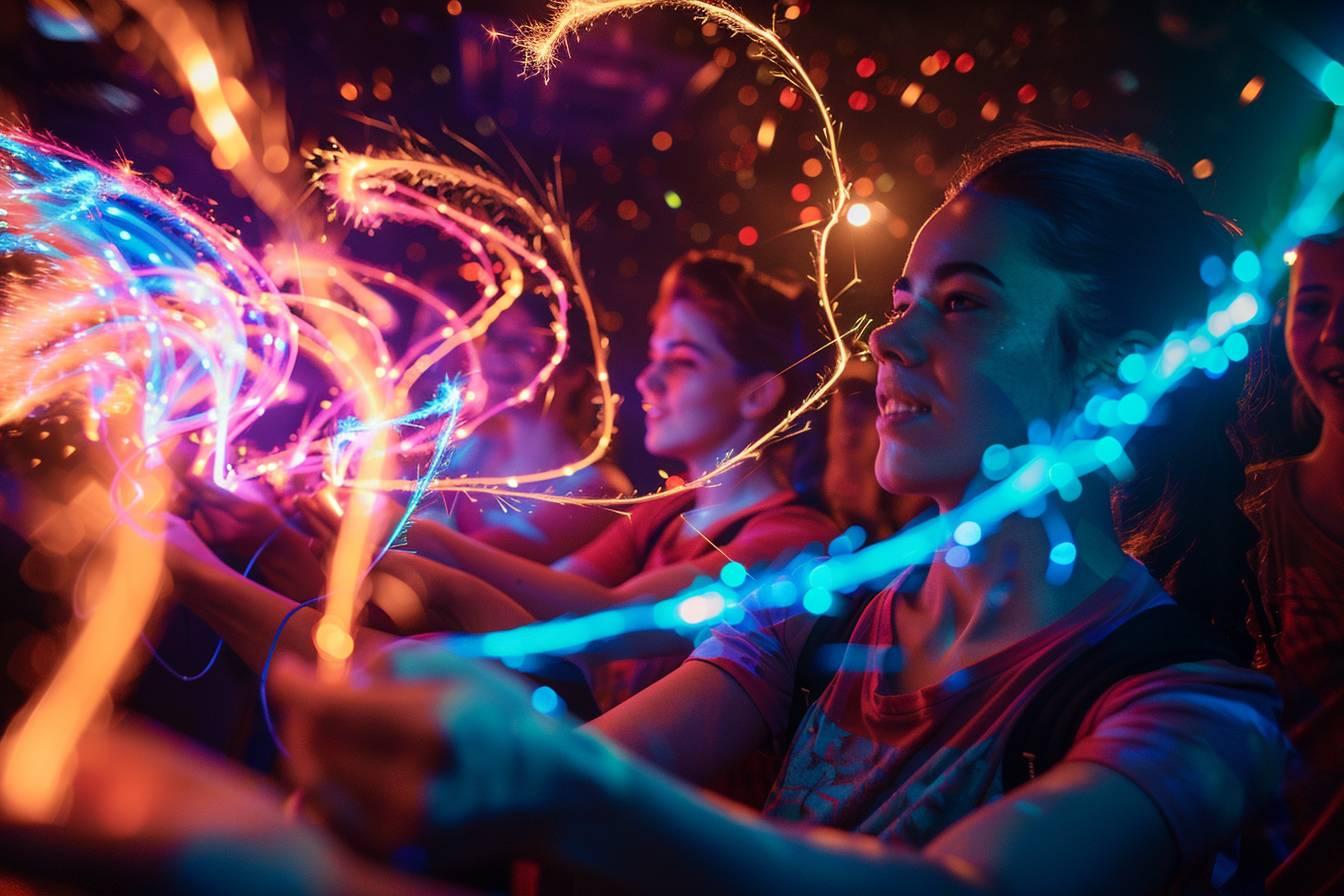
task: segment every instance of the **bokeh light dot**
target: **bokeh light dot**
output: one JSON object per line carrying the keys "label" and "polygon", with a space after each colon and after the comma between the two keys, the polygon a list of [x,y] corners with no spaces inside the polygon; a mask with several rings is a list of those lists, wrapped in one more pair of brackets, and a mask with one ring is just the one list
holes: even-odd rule
{"label": "bokeh light dot", "polygon": [[981,526],[977,523],[973,521],[964,521],[957,526],[953,533],[953,537],[957,544],[965,546],[975,545],[981,540],[982,534]]}
{"label": "bokeh light dot", "polygon": [[1053,546],[1049,555],[1051,562],[1058,565],[1067,566],[1073,564],[1077,557],[1077,549],[1074,543],[1068,541],[1064,541]]}
{"label": "bokeh light dot", "polygon": [[735,588],[739,587],[745,583],[747,576],[747,571],[743,564],[736,561],[732,561],[725,565],[720,571],[719,576],[722,582],[730,587]]}
{"label": "bokeh light dot", "polygon": [[1247,250],[1237,254],[1232,266],[1232,273],[1240,282],[1249,283],[1258,279],[1261,272],[1261,265],[1258,257],[1253,251]]}

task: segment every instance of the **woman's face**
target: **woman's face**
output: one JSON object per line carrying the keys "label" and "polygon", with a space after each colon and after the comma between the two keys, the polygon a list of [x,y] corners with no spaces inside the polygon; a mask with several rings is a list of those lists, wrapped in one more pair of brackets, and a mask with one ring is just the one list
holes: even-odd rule
{"label": "woman's face", "polygon": [[1291,274],[1285,333],[1287,352],[1292,367],[1308,398],[1324,417],[1325,426],[1344,431],[1344,241],[1328,246],[1306,243],[1300,248]]}
{"label": "woman's face", "polygon": [[645,413],[645,447],[653,455],[677,459],[692,467],[710,468],[721,455],[734,448],[744,426],[743,399],[750,379],[743,378],[733,357],[726,351],[710,319],[688,302],[673,301],[655,323],[649,345],[649,362],[636,381]]}
{"label": "woman's face", "polygon": [[493,323],[486,334],[480,350],[481,371],[487,387],[487,397],[491,404],[508,399],[524,388],[536,377],[555,350],[555,336],[548,327],[540,325],[525,311],[516,307],[505,310]]}
{"label": "woman's face", "polygon": [[1028,423],[1039,418],[1053,424],[1073,405],[1073,376],[1066,373],[1057,320],[1072,296],[1065,277],[1047,265],[1029,245],[1030,216],[1016,203],[979,194],[963,194],[935,213],[921,229],[911,249],[903,275],[894,285],[891,316],[870,338],[870,349],[879,365],[877,384],[879,449],[874,471],[880,484],[889,492],[930,496],[945,507],[958,503],[979,469],[984,449],[996,442],[1011,447],[1025,443]]}

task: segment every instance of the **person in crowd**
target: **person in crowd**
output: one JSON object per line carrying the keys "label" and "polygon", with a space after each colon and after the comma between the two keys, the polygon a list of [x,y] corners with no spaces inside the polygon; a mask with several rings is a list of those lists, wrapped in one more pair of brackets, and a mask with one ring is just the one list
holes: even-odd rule
{"label": "person in crowd", "polygon": [[[1272,680],[1239,664],[1247,646],[1231,641],[1247,610],[1247,556],[1256,534],[1234,504],[1245,480],[1225,430],[1235,415],[1237,378],[1193,375],[1125,445],[1135,475],[1057,505],[1077,551],[1070,576],[1046,576],[1052,543],[1040,518],[1017,515],[986,526],[968,555],[940,550],[924,568],[908,570],[862,608],[835,676],[791,729],[797,668],[813,623],[807,615],[762,598],[738,624],[718,626],[681,667],[580,730],[534,710],[530,691],[489,667],[426,644],[390,654],[391,679],[336,686],[290,668],[279,676],[295,770],[311,804],[360,847],[385,856],[413,844],[446,865],[464,859],[491,830],[519,849],[587,868],[644,892],[1157,893],[1174,884],[1225,880],[1238,832],[1279,790],[1285,749]],[[1204,213],[1167,163],[1101,139],[1019,125],[975,151],[913,243],[886,323],[870,336],[878,369],[878,481],[889,491],[929,496],[946,513],[981,487],[981,456],[989,446],[1025,444],[1030,421],[1060,421],[1114,382],[1118,362],[1206,314],[1210,295],[1198,275],[1202,260],[1231,250],[1225,223]],[[727,807],[693,788],[771,739],[792,738],[763,819]],[[1054,734],[1039,741],[1019,728],[1030,717]]]}
{"label": "person in crowd", "polygon": [[1344,231],[1308,238],[1295,249],[1287,298],[1261,351],[1257,387],[1248,406],[1248,426],[1261,463],[1251,467],[1245,505],[1261,531],[1258,604],[1249,619],[1258,644],[1257,665],[1273,674],[1284,699],[1284,727],[1303,761],[1288,778],[1287,799],[1295,848],[1270,878],[1271,893],[1325,894],[1344,887],[1344,710]]}

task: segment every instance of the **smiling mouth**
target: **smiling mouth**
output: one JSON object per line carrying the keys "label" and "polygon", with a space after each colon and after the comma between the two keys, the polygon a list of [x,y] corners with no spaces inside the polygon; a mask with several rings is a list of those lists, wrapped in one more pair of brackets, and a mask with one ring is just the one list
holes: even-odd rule
{"label": "smiling mouth", "polygon": [[647,420],[657,420],[663,417],[665,412],[660,408],[645,402],[641,404],[641,408]]}
{"label": "smiling mouth", "polygon": [[879,414],[881,418],[906,419],[931,413],[931,408],[927,405],[908,399],[884,395],[879,397]]}

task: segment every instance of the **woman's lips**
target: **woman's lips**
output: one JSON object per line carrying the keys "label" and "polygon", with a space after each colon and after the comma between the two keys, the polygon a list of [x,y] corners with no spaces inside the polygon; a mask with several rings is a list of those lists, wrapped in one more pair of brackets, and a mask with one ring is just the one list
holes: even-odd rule
{"label": "woman's lips", "polygon": [[878,409],[877,427],[880,431],[902,426],[925,417],[931,413],[931,407],[909,396],[898,394],[893,394],[894,390],[883,388],[878,391],[877,401]]}

